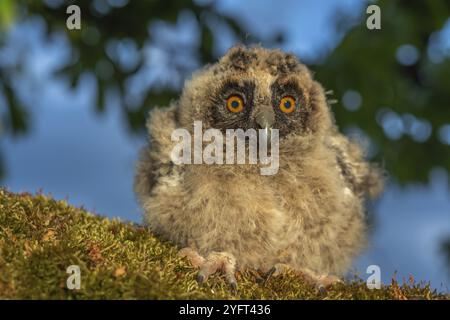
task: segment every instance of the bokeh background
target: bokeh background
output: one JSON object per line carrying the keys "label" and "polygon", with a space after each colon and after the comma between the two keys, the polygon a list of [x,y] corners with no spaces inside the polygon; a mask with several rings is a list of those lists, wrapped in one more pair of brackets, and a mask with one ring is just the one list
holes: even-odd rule
{"label": "bokeh background", "polygon": [[[80,1],[48,0],[42,1],[0,0],[0,184],[13,191],[43,192],[103,215],[140,222],[141,216],[132,191],[133,169],[139,148],[145,144],[144,120],[147,113],[153,107],[164,106],[179,93],[184,80],[195,69],[218,58],[233,44],[239,43],[278,47],[294,53],[315,72],[317,78],[328,90],[333,90],[336,103],[332,105],[340,129],[367,146],[368,158],[381,164],[389,174],[387,189],[382,197],[368,206],[372,225],[370,248],[354,264],[353,271],[365,279],[367,265],[375,264],[381,267],[382,281],[387,284],[394,275],[401,281],[412,275],[416,281],[430,282],[435,289],[448,292],[450,285],[450,197],[448,173],[450,169],[450,2],[443,0],[424,1],[300,0],[271,1],[267,0],[167,1],[92,0]],[[368,30],[366,8],[371,2],[381,7],[381,30]],[[66,9],[71,3],[81,7],[81,30],[68,30]]]}

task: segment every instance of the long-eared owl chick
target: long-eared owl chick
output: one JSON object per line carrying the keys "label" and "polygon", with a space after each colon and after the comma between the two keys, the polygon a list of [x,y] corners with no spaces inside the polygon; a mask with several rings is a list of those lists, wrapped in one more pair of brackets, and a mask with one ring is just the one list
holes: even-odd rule
{"label": "long-eared owl chick", "polygon": [[[292,54],[262,48],[237,46],[230,49],[217,63],[207,66],[194,74],[186,83],[179,99],[166,108],[155,108],[150,114],[147,123],[150,144],[142,151],[137,167],[135,190],[145,213],[145,221],[155,234],[178,245],[182,256],[186,256],[199,269],[198,280],[203,282],[211,273],[222,272],[231,286],[236,286],[235,271],[250,268],[262,271],[265,275],[282,272],[286,267],[303,274],[317,285],[325,286],[336,281],[348,270],[353,259],[365,246],[366,228],[364,210],[364,198],[376,196],[382,189],[382,180],[378,169],[366,162],[361,147],[338,132],[321,85],[313,79],[311,72]],[[272,174],[261,174],[262,161],[250,162],[249,154],[241,163],[193,161],[180,163],[174,160],[173,149],[180,141],[171,138],[175,129],[181,129],[190,134],[193,146],[196,132],[195,126],[201,121],[201,133],[213,128],[224,136],[222,140],[214,135],[214,145],[223,144],[223,158],[228,157],[229,137],[237,139],[230,152],[238,151],[240,136],[246,152],[251,150],[250,135],[228,135],[231,131],[258,132],[257,138],[279,139],[266,154],[278,152],[278,170]],[[190,159],[195,157],[195,146],[185,151]],[[207,144],[203,136],[201,147]]]}

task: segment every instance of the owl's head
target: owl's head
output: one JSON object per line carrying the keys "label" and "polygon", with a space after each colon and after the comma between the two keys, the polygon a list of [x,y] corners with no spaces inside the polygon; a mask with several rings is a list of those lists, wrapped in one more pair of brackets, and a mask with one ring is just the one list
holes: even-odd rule
{"label": "owl's head", "polygon": [[325,94],[320,84],[313,80],[311,73],[293,54],[288,54],[278,50],[269,50],[259,47],[246,48],[241,46],[231,48],[216,64],[208,66],[196,73],[186,83],[179,102],[179,111],[178,118],[182,126],[187,128],[193,125],[193,121],[202,121],[205,129],[214,128],[222,130],[231,129],[260,129],[270,128],[279,130],[280,140],[292,136],[322,136],[332,125],[332,117],[326,102]]}

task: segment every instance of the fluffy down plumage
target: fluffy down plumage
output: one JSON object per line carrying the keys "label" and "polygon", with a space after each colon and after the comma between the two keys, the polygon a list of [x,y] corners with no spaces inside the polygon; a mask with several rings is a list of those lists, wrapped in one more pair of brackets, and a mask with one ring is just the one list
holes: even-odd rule
{"label": "fluffy down plumage", "polygon": [[[379,170],[365,161],[360,146],[339,133],[335,125],[321,85],[313,79],[311,72],[292,55],[276,50],[268,50],[258,47],[233,47],[218,63],[208,66],[194,74],[185,84],[181,97],[166,108],[157,108],[151,111],[147,123],[150,144],[142,150],[136,173],[135,190],[145,214],[145,221],[153,232],[179,246],[195,248],[204,257],[213,252],[226,252],[235,257],[238,268],[252,268],[267,270],[277,264],[284,264],[296,270],[311,270],[315,273],[341,275],[347,271],[353,259],[365,246],[367,229],[364,212],[364,201],[368,196],[373,197],[379,193],[382,185]],[[282,88],[288,83],[293,83],[298,89],[301,108],[295,118],[273,124],[285,130],[280,138],[278,174],[265,176],[259,174],[258,165],[173,165],[170,154],[175,143],[171,141],[171,133],[176,128],[185,128],[191,131],[194,120],[202,120],[205,127],[222,127],[216,114],[222,107],[219,92],[230,81],[243,84],[252,83],[252,110],[243,126],[254,127],[254,118],[260,106],[269,105],[275,109],[273,91],[274,83]]]}

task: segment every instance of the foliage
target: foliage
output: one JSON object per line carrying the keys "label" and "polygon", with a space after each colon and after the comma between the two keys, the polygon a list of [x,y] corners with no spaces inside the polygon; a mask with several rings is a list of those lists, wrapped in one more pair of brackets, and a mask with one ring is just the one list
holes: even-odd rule
{"label": "foliage", "polygon": [[[175,23],[181,13],[190,12],[198,23],[199,43],[186,44],[183,48],[174,48],[173,44],[165,43],[163,49],[172,59],[177,49],[182,53],[191,52],[203,63],[212,62],[215,37],[208,22],[212,19],[223,23],[238,36],[244,33],[235,20],[218,15],[212,5],[200,5],[193,1],[174,0],[170,1],[124,1],[125,6],[121,6],[120,1],[115,1],[116,6],[112,6],[106,1],[97,1],[85,0],[75,2],[81,8],[82,18],[82,30],[67,30],[66,25],[67,15],[66,8],[75,1],[8,1],[1,1],[0,16],[2,22],[13,18],[13,12],[17,12],[16,21],[18,23],[39,17],[45,20],[48,39],[61,32],[68,38],[69,60],[56,74],[62,80],[69,80],[74,89],[79,83],[80,77],[87,73],[94,75],[97,83],[97,101],[95,107],[98,111],[103,111],[106,107],[105,99],[107,92],[113,90],[118,93],[124,115],[133,130],[143,129],[144,118],[151,106],[163,105],[176,96],[180,84],[176,83],[169,86],[159,86],[146,91],[138,106],[131,105],[130,99],[126,99],[128,81],[140,71],[144,65],[147,46],[155,41],[150,28],[157,22]],[[32,121],[27,110],[32,107],[25,104],[20,96],[16,76],[23,72],[24,63],[21,59],[25,52],[20,52],[18,63],[4,66],[0,60],[0,108],[4,99],[7,111],[0,110],[0,136],[7,134],[16,135],[26,133]],[[126,44],[130,54],[133,48],[136,53],[134,64],[124,66],[117,55],[116,47]],[[7,43],[9,33],[0,28],[0,51]],[[179,72],[184,76],[193,70],[181,64],[171,64]]]}
{"label": "foliage", "polygon": [[0,31],[3,29],[7,28],[13,21],[15,14],[15,5],[13,0],[5,0],[1,2],[0,3]]}
{"label": "foliage", "polygon": [[[336,98],[341,99],[347,90],[353,90],[359,93],[362,99],[361,107],[356,110],[343,108],[341,104],[335,107],[335,111],[338,124],[344,128],[358,127],[370,139],[378,161],[384,163],[389,173],[399,182],[426,181],[430,170],[438,166],[450,171],[450,146],[442,141],[439,133],[443,126],[450,123],[450,55],[439,45],[447,40],[439,32],[446,23],[450,28],[450,2],[443,0],[431,1],[377,1],[381,8],[382,22],[382,30],[368,30],[365,25],[365,14],[357,21],[338,46],[323,62],[315,68],[317,76],[326,88],[334,90]],[[344,26],[356,22],[343,15],[338,25]]]}
{"label": "foliage", "polygon": [[[450,121],[450,58],[439,45],[445,40],[439,33],[450,16],[450,4],[444,0],[428,1],[393,1],[381,0],[376,3],[381,7],[382,30],[368,30],[365,26],[367,14],[363,11],[356,18],[342,12],[336,14],[335,26],[344,32],[342,40],[331,54],[318,54],[322,59],[311,66],[327,89],[331,89],[340,103],[334,106],[337,122],[347,132],[356,132],[370,141],[370,156],[383,163],[393,178],[400,182],[423,182],[427,179],[429,170],[437,166],[450,170],[450,147],[440,136],[443,127]],[[70,59],[56,74],[76,87],[82,75],[89,73],[95,76],[97,87],[96,109],[100,111],[107,109],[106,95],[112,91],[116,93],[131,129],[139,131],[143,129],[145,116],[151,107],[165,105],[179,93],[183,80],[197,67],[216,60],[217,46],[224,30],[230,31],[238,42],[256,43],[260,40],[250,36],[238,20],[219,13],[213,1],[77,1],[82,13],[82,30],[70,30],[66,28],[66,7],[73,2],[68,0],[24,1],[2,2],[2,14],[21,22],[37,16],[43,18],[47,26],[48,37],[63,32],[69,40]],[[0,114],[3,118],[2,133],[20,134],[26,131],[31,121],[27,111],[30,107],[23,102],[14,83],[14,75],[20,73],[24,65],[0,67],[0,96],[5,98],[8,111]],[[186,14],[198,25],[188,43],[164,39],[165,35],[154,31],[156,25],[175,26]],[[155,45],[170,63],[170,79],[159,77],[149,82],[137,95],[135,84],[146,82],[143,74],[153,75],[154,69],[149,66],[149,49]],[[342,98],[349,89],[363,100],[360,107],[344,108],[345,102]],[[404,66],[397,61],[398,49],[405,44],[412,45],[403,49],[405,55],[418,55]],[[265,46],[282,46],[283,36],[263,41]],[[125,64],[120,53],[124,48],[135,61]],[[0,48],[7,38],[7,32],[0,34]]]}
{"label": "foliage", "polygon": [[[177,248],[168,243],[159,241],[142,226],[108,219],[91,214],[80,208],[75,208],[62,201],[57,201],[45,195],[14,194],[0,188],[0,299],[200,299],[405,299],[449,299],[448,295],[438,293],[426,284],[418,284],[411,280],[409,284],[400,285],[395,281],[379,290],[369,290],[363,281],[356,279],[345,284],[336,285],[324,293],[320,293],[300,277],[291,272],[270,279],[264,284],[258,284],[255,280],[255,271],[249,270],[238,274],[239,290],[236,295],[231,292],[224,279],[217,275],[211,277],[205,285],[199,286],[195,279],[196,271],[188,262],[177,257]],[[69,275],[65,271],[69,265],[79,265],[81,272],[81,290],[69,290],[66,286],[66,281]]]}

